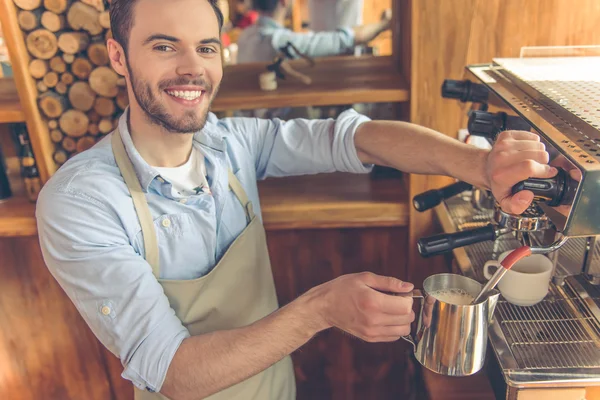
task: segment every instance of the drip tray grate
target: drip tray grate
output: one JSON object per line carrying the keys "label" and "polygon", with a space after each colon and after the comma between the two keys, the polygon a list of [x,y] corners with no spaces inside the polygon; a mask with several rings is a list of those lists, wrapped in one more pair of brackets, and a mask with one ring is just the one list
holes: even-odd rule
{"label": "drip tray grate", "polygon": [[558,298],[559,294],[554,293],[545,300],[531,307],[521,307],[513,305],[503,300],[499,301],[495,315],[499,322],[508,344],[519,367],[524,370],[533,369],[580,368],[600,368],[600,325],[578,298]]}

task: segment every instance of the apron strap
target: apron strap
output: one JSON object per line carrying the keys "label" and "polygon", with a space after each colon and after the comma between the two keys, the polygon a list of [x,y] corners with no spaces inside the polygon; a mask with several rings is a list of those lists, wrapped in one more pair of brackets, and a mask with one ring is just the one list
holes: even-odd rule
{"label": "apron strap", "polygon": [[153,273],[156,278],[160,278],[159,255],[159,250],[156,232],[154,228],[153,219],[144,193],[142,189],[132,164],[125,149],[119,130],[117,129],[113,134],[111,142],[117,164],[126,183],[130,192],[133,202],[141,227],[143,237],[145,253],[145,258],[152,268]]}
{"label": "apron strap", "polygon": [[249,223],[255,216],[252,204],[248,198],[241,184],[237,178],[229,168],[228,172],[229,180],[229,186],[232,190],[244,209],[246,214],[247,220]]}

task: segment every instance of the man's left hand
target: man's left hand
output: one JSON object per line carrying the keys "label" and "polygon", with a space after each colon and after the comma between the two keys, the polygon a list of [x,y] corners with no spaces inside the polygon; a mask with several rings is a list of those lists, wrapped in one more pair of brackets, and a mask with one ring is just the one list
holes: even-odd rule
{"label": "man's left hand", "polygon": [[522,214],[530,205],[534,196],[531,191],[522,191],[512,195],[512,187],[519,182],[532,177],[541,178],[551,178],[557,174],[556,168],[549,166],[549,155],[546,150],[538,135],[523,131],[504,131],[499,134],[491,152],[487,155],[486,170],[486,178],[494,196],[504,211],[513,214]]}

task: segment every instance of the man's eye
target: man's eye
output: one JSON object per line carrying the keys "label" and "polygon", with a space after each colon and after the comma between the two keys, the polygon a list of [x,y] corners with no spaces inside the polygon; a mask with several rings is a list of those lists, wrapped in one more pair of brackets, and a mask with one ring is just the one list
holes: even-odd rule
{"label": "man's eye", "polygon": [[163,45],[158,45],[160,46],[155,46],[154,49],[155,50],[162,52],[169,52],[174,50],[169,46]]}
{"label": "man's eye", "polygon": [[211,47],[202,47],[198,50],[202,53],[216,53],[216,50]]}

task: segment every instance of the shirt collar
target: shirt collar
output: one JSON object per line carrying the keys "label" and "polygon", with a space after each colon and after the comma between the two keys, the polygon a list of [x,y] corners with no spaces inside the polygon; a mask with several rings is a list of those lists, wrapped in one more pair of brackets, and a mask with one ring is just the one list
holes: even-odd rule
{"label": "shirt collar", "polygon": [[[159,173],[146,162],[135,147],[128,128],[128,120],[129,106],[123,113],[118,122],[118,132],[121,136],[125,149],[134,169],[141,186],[144,191],[148,191],[148,188],[154,179],[158,177]],[[201,131],[194,133],[194,145],[205,147],[221,152],[225,151],[225,142],[216,125],[217,119],[213,113],[209,113],[205,126]]]}
{"label": "shirt collar", "polygon": [[272,18],[264,15],[260,15],[257,21],[258,25],[262,27],[278,28],[284,29],[284,26],[283,26],[277,22]]}

